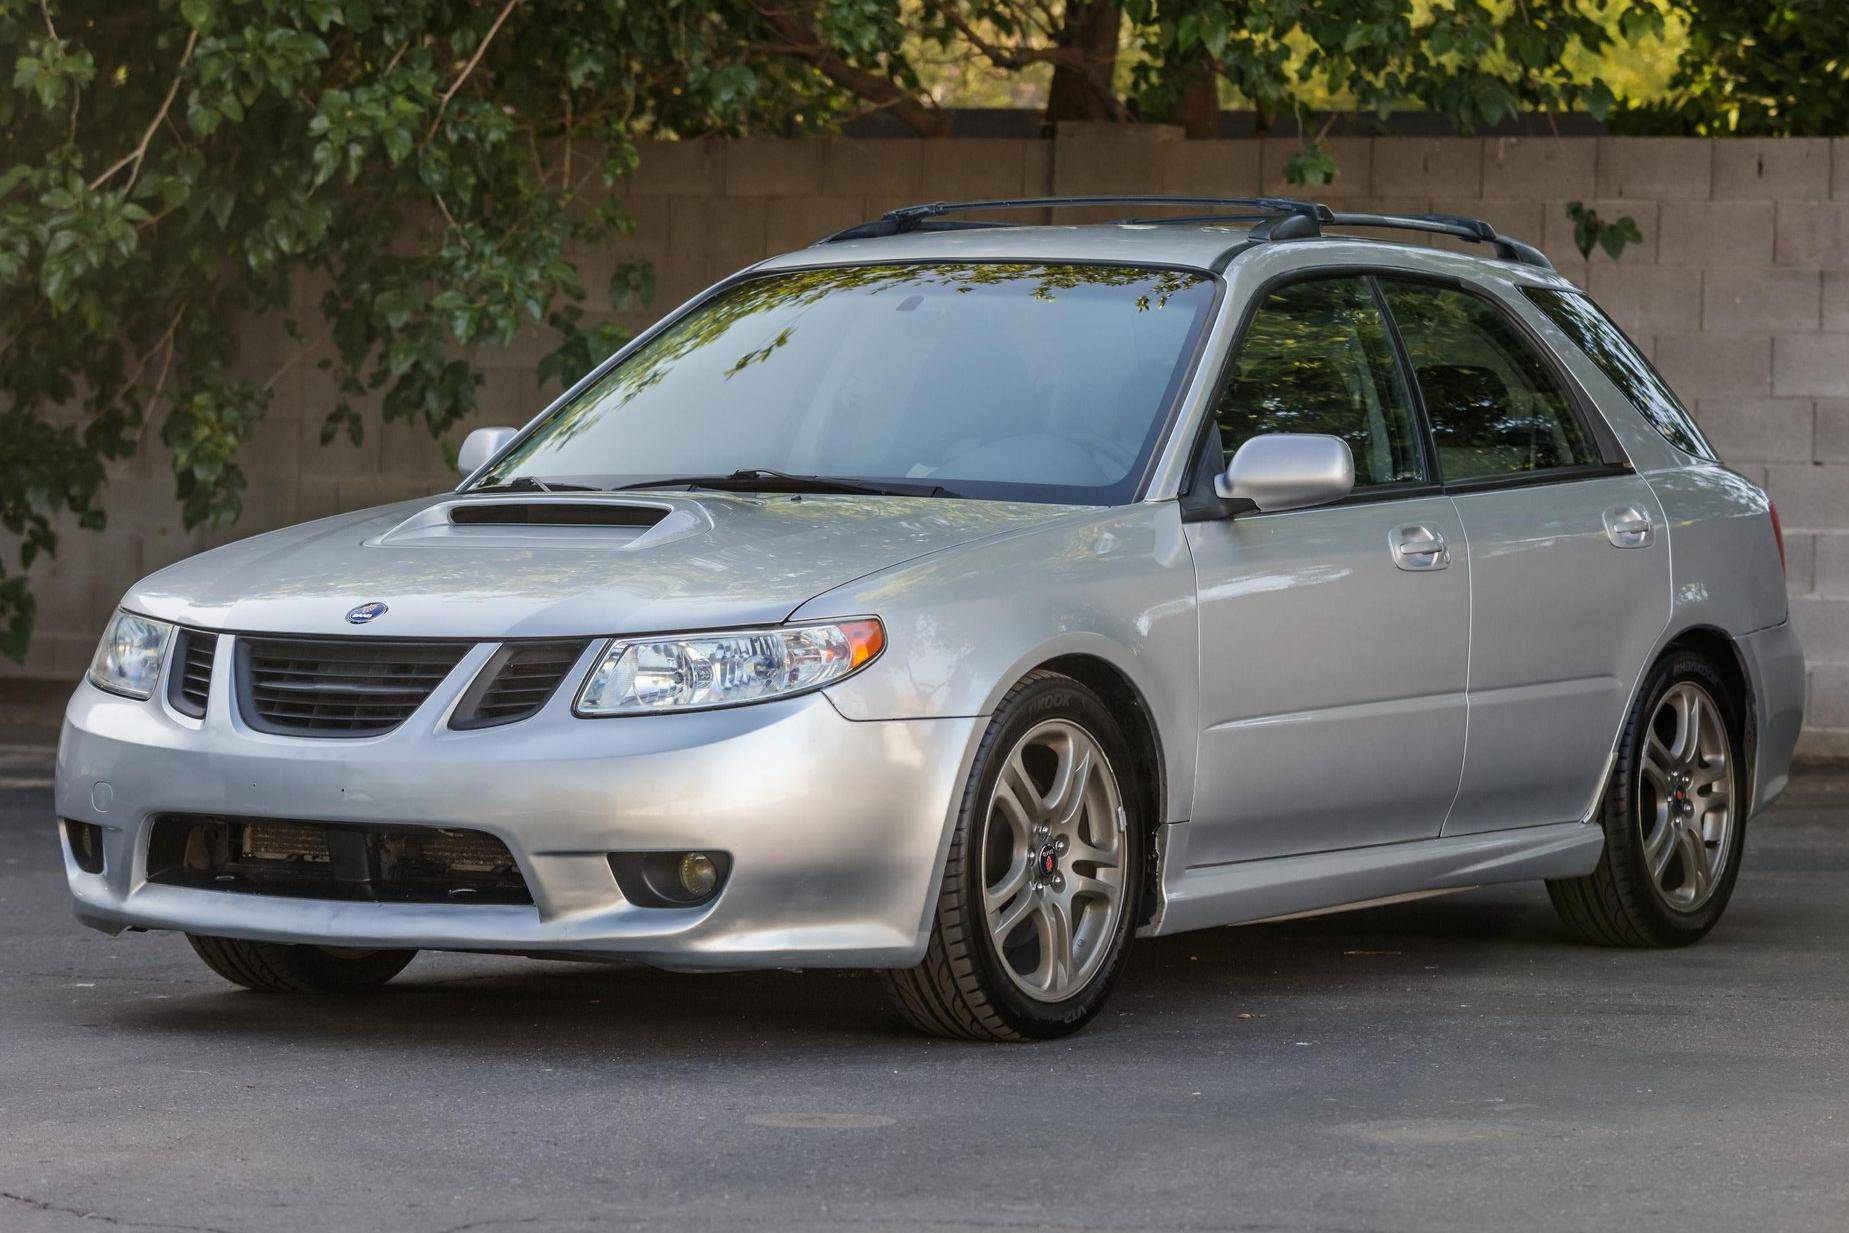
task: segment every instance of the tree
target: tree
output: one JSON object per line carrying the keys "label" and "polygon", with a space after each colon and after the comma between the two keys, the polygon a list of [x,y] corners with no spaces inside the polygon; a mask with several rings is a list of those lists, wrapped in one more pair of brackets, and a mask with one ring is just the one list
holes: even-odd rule
{"label": "tree", "polygon": [[1688,24],[1688,40],[1664,101],[1624,109],[1615,119],[1614,128],[1624,132],[1701,135],[1834,136],[1849,133],[1849,5],[1836,0],[1668,0]]}
{"label": "tree", "polygon": [[[764,26],[747,6],[685,0],[390,0],[87,0],[0,0],[0,67],[12,70],[0,100],[0,468],[0,523],[18,539],[18,566],[0,561],[0,651],[23,654],[33,606],[21,573],[56,544],[54,520],[68,513],[82,527],[100,526],[104,462],[132,455],[156,432],[169,449],[187,524],[228,525],[238,514],[245,482],[233,458],[263,416],[279,374],[239,375],[237,323],[281,315],[311,361],[330,369],[341,392],[323,434],[362,432],[355,400],[378,394],[385,416],[442,430],[472,410],[479,377],[458,354],[470,344],[504,345],[525,327],[548,331],[557,344],[543,371],[573,378],[619,341],[594,310],[629,303],[647,289],[647,269],[625,265],[610,288],[584,288],[570,256],[573,244],[605,244],[628,225],[611,185],[631,167],[637,135],[779,128],[795,115],[827,116],[833,93],[798,59],[765,53]],[[327,288],[316,305],[291,313],[291,289],[311,277]]]}

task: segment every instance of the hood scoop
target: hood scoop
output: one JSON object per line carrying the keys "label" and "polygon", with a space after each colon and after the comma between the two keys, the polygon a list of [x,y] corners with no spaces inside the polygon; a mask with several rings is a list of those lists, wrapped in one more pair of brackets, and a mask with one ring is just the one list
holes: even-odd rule
{"label": "hood scoop", "polygon": [[565,502],[520,501],[516,502],[474,502],[447,506],[449,521],[454,526],[492,525],[497,526],[621,526],[643,528],[655,526],[669,516],[670,510],[659,506],[577,501]]}
{"label": "hood scoop", "polygon": [[617,498],[597,499],[575,495],[568,498],[471,499],[464,497],[431,505],[366,543],[373,546],[417,546],[489,548],[594,548],[601,551],[641,548],[711,529],[711,517],[699,505]]}

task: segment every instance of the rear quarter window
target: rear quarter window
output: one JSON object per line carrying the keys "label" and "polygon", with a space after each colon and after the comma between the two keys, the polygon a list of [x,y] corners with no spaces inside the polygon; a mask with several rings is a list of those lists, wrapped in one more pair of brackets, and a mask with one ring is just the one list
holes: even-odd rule
{"label": "rear quarter window", "polygon": [[1688,454],[1718,462],[1718,456],[1660,374],[1610,318],[1584,294],[1546,288],[1524,287],[1522,292],[1569,337],[1665,439]]}

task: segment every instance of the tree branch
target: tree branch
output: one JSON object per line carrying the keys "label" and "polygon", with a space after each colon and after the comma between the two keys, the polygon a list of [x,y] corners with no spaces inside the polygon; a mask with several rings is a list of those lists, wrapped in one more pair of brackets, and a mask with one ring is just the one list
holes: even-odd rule
{"label": "tree branch", "polygon": [[441,96],[438,109],[426,138],[434,136],[450,101],[471,74],[519,0],[506,0],[505,4],[461,71]]}
{"label": "tree branch", "polygon": [[190,35],[171,84],[159,111],[144,132],[137,147],[90,183],[89,188],[94,192],[124,167],[133,167],[127,186],[133,186],[154,134],[166,119],[176,98],[188,63],[198,40],[198,33],[195,29]]}
{"label": "tree branch", "polygon": [[1019,70],[1040,63],[1074,66],[1084,64],[1083,55],[1075,48],[1061,46],[1009,48],[988,42],[952,5],[934,5],[949,24],[973,47],[997,68]]}
{"label": "tree branch", "polygon": [[931,137],[948,135],[950,118],[934,105],[926,103],[888,79],[855,66],[825,44],[814,27],[811,8],[802,15],[768,7],[759,2],[756,7],[763,18],[790,46],[794,55],[806,61],[830,80],[859,97],[891,113],[919,136]]}

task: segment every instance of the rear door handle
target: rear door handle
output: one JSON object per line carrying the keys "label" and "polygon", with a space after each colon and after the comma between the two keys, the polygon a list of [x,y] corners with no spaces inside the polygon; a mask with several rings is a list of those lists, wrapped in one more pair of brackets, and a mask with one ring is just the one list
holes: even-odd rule
{"label": "rear door handle", "polygon": [[1389,539],[1396,568],[1411,571],[1425,571],[1442,569],[1449,565],[1450,556],[1444,536],[1436,528],[1415,524],[1396,528]]}
{"label": "rear door handle", "polygon": [[1605,510],[1603,520],[1608,538],[1613,545],[1620,548],[1640,548],[1649,546],[1653,541],[1653,522],[1647,513],[1633,506],[1618,506]]}

